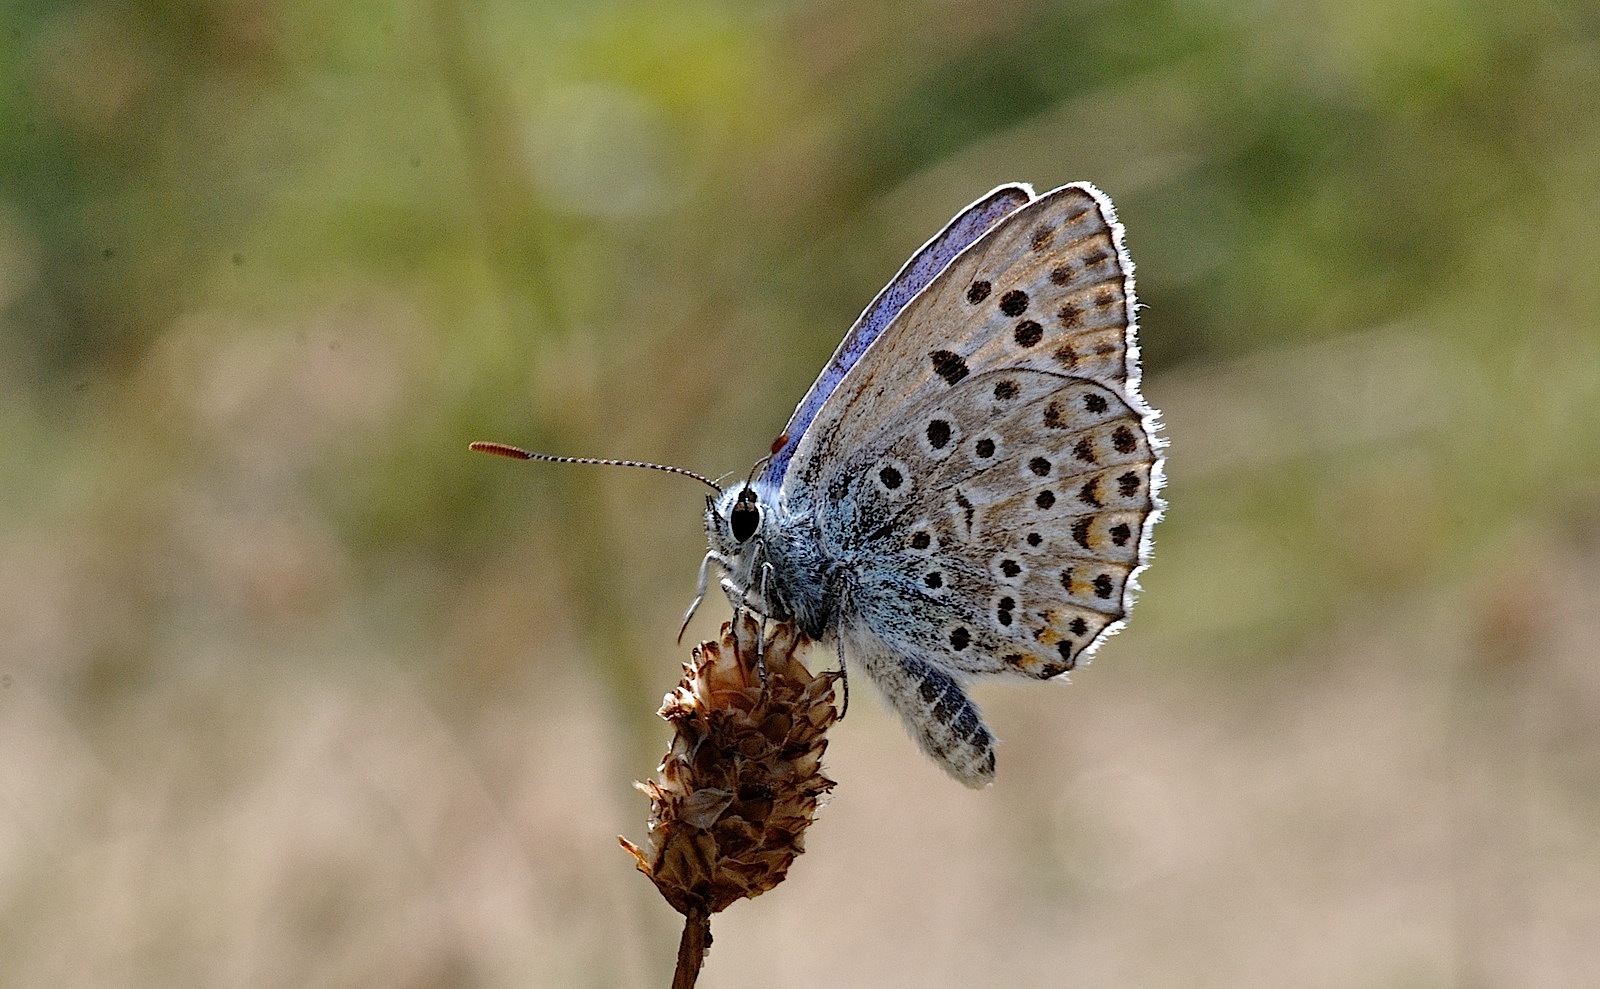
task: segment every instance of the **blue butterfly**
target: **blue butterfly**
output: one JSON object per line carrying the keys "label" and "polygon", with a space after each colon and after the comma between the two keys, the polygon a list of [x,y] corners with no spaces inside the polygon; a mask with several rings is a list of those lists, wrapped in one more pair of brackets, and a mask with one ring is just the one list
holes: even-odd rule
{"label": "blue butterfly", "polygon": [[[701,568],[699,604],[714,565],[733,607],[791,623],[867,673],[925,751],[955,778],[974,788],[993,782],[996,741],[962,686],[972,676],[995,674],[1049,679],[1071,670],[1125,623],[1164,503],[1158,416],[1141,395],[1132,268],[1110,198],[1088,184],[1076,182],[1037,196],[1024,184],[1001,186],[968,207],[917,252],[861,315],[796,409],[769,460],[757,475],[710,498],[704,520],[710,549]],[[479,444],[492,452],[524,455],[510,448]]]}

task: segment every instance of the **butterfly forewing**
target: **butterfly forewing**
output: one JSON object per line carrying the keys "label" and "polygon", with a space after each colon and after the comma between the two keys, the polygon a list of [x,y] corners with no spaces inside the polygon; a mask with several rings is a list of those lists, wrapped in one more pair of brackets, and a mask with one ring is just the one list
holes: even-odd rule
{"label": "butterfly forewing", "polygon": [[1150,412],[1138,395],[1131,270],[1109,202],[1089,186],[1072,184],[1055,191],[1010,214],[959,256],[909,304],[840,382],[796,447],[791,471],[813,472],[835,460],[834,451],[881,447],[887,418],[882,409],[904,408],[976,374],[998,367],[1027,368],[1098,380],[1125,396],[1142,417]]}
{"label": "butterfly forewing", "polygon": [[[920,248],[858,318],[791,417],[782,435],[798,441],[806,432],[817,413],[849,371],[898,315],[962,251],[966,249],[1004,218],[1029,203],[1034,197],[1029,185],[1015,184],[998,187],[963,210],[949,224]],[[797,445],[791,441],[778,449],[763,471],[767,478],[783,478]]]}

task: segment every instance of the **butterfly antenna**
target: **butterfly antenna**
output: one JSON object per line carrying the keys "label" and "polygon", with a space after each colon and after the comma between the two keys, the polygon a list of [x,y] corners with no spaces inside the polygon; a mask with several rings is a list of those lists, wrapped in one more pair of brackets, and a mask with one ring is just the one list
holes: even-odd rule
{"label": "butterfly antenna", "polygon": [[716,482],[705,476],[684,468],[647,462],[616,459],[558,456],[538,453],[501,443],[477,441],[468,445],[471,450],[521,460],[529,460],[553,463],[599,465],[649,469],[689,477],[710,487],[720,495],[724,491]]}
{"label": "butterfly antenna", "polygon": [[774,457],[770,454],[759,459],[752,467],[747,478],[746,483],[747,487],[753,484],[756,474],[768,464]]}

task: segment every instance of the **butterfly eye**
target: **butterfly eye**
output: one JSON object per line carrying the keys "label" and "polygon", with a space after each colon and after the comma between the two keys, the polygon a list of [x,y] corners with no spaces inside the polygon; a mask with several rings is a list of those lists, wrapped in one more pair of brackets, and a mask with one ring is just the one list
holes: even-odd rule
{"label": "butterfly eye", "polygon": [[730,529],[735,541],[742,544],[750,539],[758,531],[760,520],[760,510],[757,504],[755,490],[745,486],[738,494],[729,516]]}

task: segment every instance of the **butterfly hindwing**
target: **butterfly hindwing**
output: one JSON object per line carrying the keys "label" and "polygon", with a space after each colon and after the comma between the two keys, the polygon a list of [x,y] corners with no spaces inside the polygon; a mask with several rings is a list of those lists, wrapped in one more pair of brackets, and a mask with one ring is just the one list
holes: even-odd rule
{"label": "butterfly hindwing", "polygon": [[995,770],[995,739],[983,722],[977,706],[968,698],[957,679],[941,664],[906,653],[904,649],[884,643],[872,630],[858,625],[847,632],[844,646],[848,654],[867,672],[923,750],[957,779],[969,786],[982,787],[993,781]]}
{"label": "butterfly hindwing", "polygon": [[852,601],[863,620],[909,654],[934,656],[945,665],[970,673],[1015,673],[1044,678],[1069,670],[1123,621],[1131,607],[1131,581],[1143,561],[1144,535],[1158,508],[1151,476],[1154,451],[1139,414],[1114,391],[1096,382],[1030,369],[1003,369],[973,376],[907,410],[899,419],[900,437],[880,452],[847,458],[827,474],[825,485],[848,510],[824,537],[845,548],[863,577]]}

